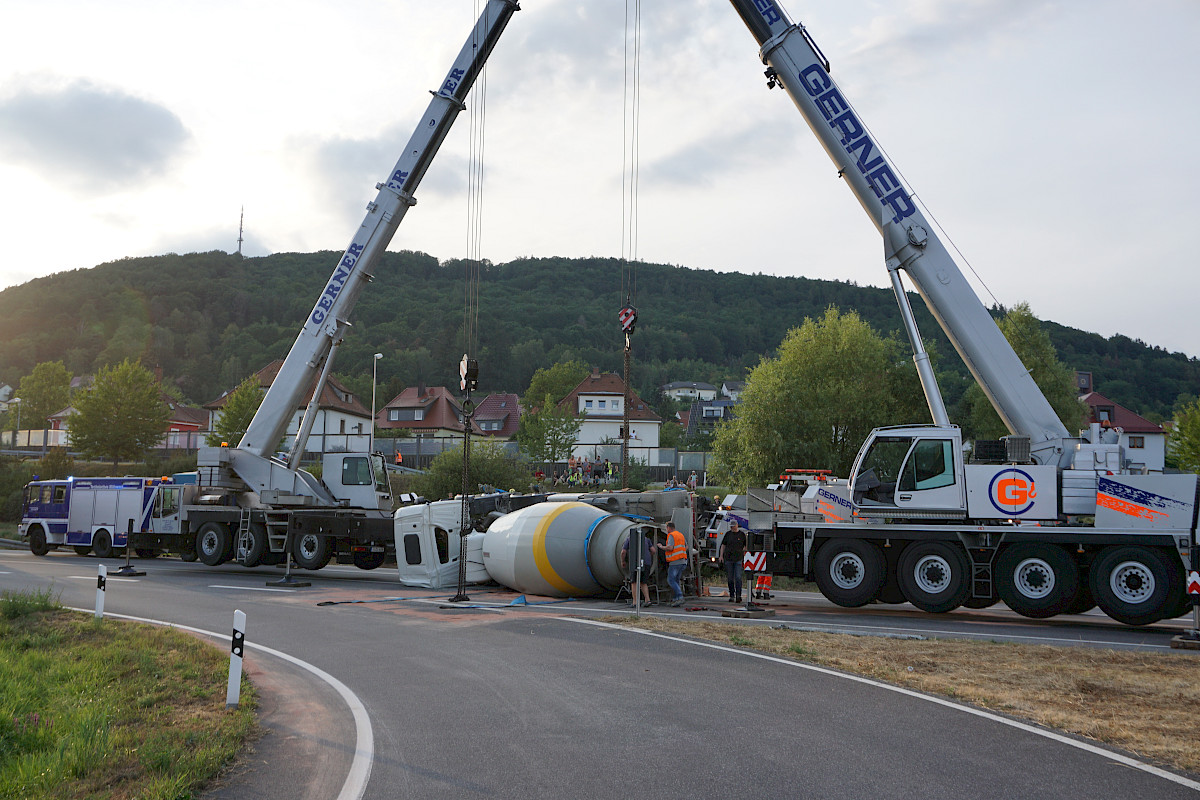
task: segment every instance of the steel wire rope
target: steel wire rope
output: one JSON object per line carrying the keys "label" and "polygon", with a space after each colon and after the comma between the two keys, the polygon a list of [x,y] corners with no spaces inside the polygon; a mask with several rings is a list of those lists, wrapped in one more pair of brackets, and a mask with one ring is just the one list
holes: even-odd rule
{"label": "steel wire rope", "polygon": [[[626,303],[632,305],[636,300],[636,263],[638,256],[638,195],[640,176],[640,62],[641,40],[641,0],[626,0],[624,45],[625,49],[623,105],[622,174],[621,293]],[[630,12],[631,4],[633,8],[632,19]]]}

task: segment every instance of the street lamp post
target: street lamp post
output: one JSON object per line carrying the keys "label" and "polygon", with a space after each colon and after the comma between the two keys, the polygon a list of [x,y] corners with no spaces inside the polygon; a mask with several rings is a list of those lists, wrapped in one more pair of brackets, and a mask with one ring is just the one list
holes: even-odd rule
{"label": "street lamp post", "polygon": [[369,452],[374,452],[374,441],[376,398],[376,387],[377,365],[379,360],[383,357],[383,353],[375,353],[373,357],[372,382],[371,428]]}
{"label": "street lamp post", "polygon": [[13,397],[10,403],[17,405],[17,421],[16,428],[14,432],[13,447],[14,451],[18,446],[18,440],[21,427],[20,419],[22,399]]}

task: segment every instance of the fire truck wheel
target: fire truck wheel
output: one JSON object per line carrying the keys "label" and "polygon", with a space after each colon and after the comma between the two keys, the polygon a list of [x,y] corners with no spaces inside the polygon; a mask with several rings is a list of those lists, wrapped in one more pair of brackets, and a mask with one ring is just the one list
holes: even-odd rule
{"label": "fire truck wheel", "polygon": [[1134,546],[1113,546],[1101,551],[1091,569],[1091,590],[1100,608],[1111,618],[1128,625],[1148,625],[1161,619],[1172,609],[1172,586],[1183,579],[1175,574],[1167,555],[1155,548]]}
{"label": "fire truck wheel", "polygon": [[74,546],[73,549],[76,554],[80,556],[87,556],[91,554],[92,550],[91,546]]}
{"label": "fire truck wheel", "polygon": [[846,607],[859,607],[867,604],[876,598],[885,580],[885,562],[882,554],[877,546],[868,541],[851,539],[834,539],[827,542],[819,549],[815,561],[815,575],[818,586],[824,596],[836,604]]}
{"label": "fire truck wheel", "polygon": [[961,606],[970,594],[970,566],[967,555],[962,548],[948,542],[938,541],[915,542],[908,546],[900,556],[898,578],[901,589],[908,601],[921,610],[931,613],[945,613]]}
{"label": "fire truck wheel", "polygon": [[184,550],[178,555],[183,562],[195,562],[198,557],[194,549],[192,550]]}
{"label": "fire truck wheel", "polygon": [[93,536],[92,545],[92,549],[95,555],[99,558],[104,559],[112,557],[114,553],[111,536],[106,530],[99,530]]}
{"label": "fire truck wheel", "polygon": [[269,548],[266,527],[260,523],[253,522],[249,524],[248,529],[244,537],[239,537],[238,552],[238,560],[247,568],[259,566],[263,561],[263,557]]}
{"label": "fire truck wheel", "polygon": [[208,566],[216,566],[229,560],[232,554],[233,545],[232,538],[228,525],[217,522],[209,522],[202,525],[197,532],[195,550],[201,562]]}
{"label": "fire truck wheel", "polygon": [[385,552],[355,551],[353,554],[353,562],[356,567],[365,570],[373,570],[383,565],[385,558]]}
{"label": "fire truck wheel", "polygon": [[293,549],[293,558],[298,567],[310,570],[320,570],[331,560],[332,554],[329,538],[311,533],[307,533],[296,538]]}
{"label": "fire truck wheel", "polygon": [[30,550],[33,555],[38,556],[44,556],[49,552],[50,548],[47,542],[44,529],[39,525],[34,525],[29,529],[28,536]]}
{"label": "fire truck wheel", "polygon": [[1066,610],[1075,598],[1079,584],[1079,570],[1074,560],[1066,550],[1058,545],[1033,542],[1020,542],[1009,547],[1000,554],[997,566],[996,582],[1000,596],[1013,611],[1030,618],[1042,619],[1054,616]]}

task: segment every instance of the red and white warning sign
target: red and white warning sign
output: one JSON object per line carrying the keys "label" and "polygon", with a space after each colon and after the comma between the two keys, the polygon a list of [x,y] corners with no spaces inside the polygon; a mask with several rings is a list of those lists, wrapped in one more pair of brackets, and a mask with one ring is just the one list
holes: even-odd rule
{"label": "red and white warning sign", "polygon": [[744,556],[743,561],[743,568],[745,571],[758,572],[766,572],[766,552],[754,553],[747,552]]}
{"label": "red and white warning sign", "polygon": [[1189,572],[1187,582],[1187,590],[1188,594],[1196,595],[1200,595],[1200,572],[1194,570]]}

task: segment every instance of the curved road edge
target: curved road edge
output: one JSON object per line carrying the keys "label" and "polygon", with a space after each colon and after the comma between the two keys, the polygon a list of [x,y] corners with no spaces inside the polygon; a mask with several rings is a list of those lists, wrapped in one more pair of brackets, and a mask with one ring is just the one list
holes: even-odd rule
{"label": "curved road edge", "polygon": [[929,702],[999,723],[1105,757],[1129,767],[1143,771],[1200,792],[1200,782],[1158,767],[1113,750],[1027,723],[978,708],[965,705],[946,699],[878,681],[868,678],[753,651],[735,648],[719,644],[594,620],[574,617],[559,617],[561,620],[639,634],[750,657],[819,673],[860,683]]}
{"label": "curved road edge", "polygon": [[[364,705],[347,686],[330,674],[311,664],[281,651],[246,640],[247,647],[281,659],[308,672],[328,684],[346,704],[353,716],[356,734],[353,758],[346,779],[335,800],[360,800],[365,793],[371,772],[374,758],[374,746],[373,731],[369,716]],[[106,616],[183,630],[225,642],[231,642],[232,634],[224,634],[167,621],[116,613],[106,612]],[[71,610],[91,613],[92,609],[76,608]]]}

